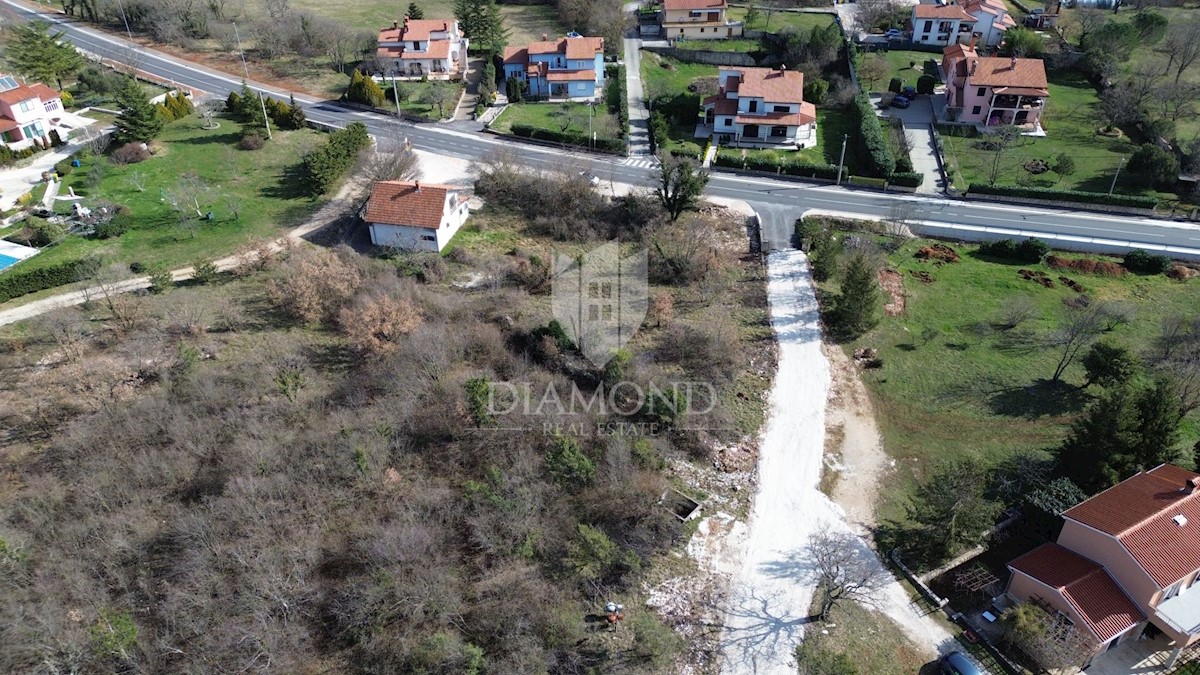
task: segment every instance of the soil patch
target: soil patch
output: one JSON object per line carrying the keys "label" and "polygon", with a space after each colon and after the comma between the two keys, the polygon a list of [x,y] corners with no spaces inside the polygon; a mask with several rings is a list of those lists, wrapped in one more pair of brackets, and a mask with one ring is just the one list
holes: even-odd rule
{"label": "soil patch", "polygon": [[832,379],[826,414],[827,441],[825,451],[825,463],[821,482],[827,493],[845,512],[850,523],[860,528],[869,529],[875,525],[875,501],[876,487],[894,464],[884,450],[870,399],[859,375],[859,369],[845,351],[834,345],[825,345],[823,349],[830,363]]}
{"label": "soil patch", "polygon": [[915,255],[919,259],[926,261],[932,261],[942,263],[954,263],[959,262],[959,254],[952,248],[944,244],[939,243],[919,249]]}
{"label": "soil patch", "polygon": [[889,299],[883,309],[888,316],[898,316],[904,313],[905,305],[905,297],[903,287],[903,277],[899,272],[893,269],[888,268],[879,270],[878,276],[880,287],[887,293]]}

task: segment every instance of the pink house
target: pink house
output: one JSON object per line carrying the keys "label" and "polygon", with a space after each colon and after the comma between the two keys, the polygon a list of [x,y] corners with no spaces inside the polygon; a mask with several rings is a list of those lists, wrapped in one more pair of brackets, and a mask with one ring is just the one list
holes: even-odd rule
{"label": "pink house", "polygon": [[35,138],[48,144],[50,131],[54,128],[64,112],[59,93],[44,84],[38,83],[30,85],[19,83],[13,76],[3,75],[0,79],[0,142],[14,149],[21,149],[32,145]]}
{"label": "pink house", "polygon": [[987,126],[1015,125],[1037,134],[1042,133],[1041,118],[1049,94],[1044,62],[1040,59],[1010,57],[979,57],[972,45],[955,44],[943,49],[942,68],[946,85],[946,117],[948,121],[970,122]]}
{"label": "pink house", "polygon": [[1006,594],[1016,601],[1036,600],[1064,615],[1092,637],[1097,654],[1144,635],[1161,634],[1171,641],[1173,650],[1168,667],[1172,666],[1184,647],[1200,643],[1200,527],[1200,474],[1166,464],[1136,475],[1064,512],[1062,529],[1056,543],[1048,543],[1008,563],[1012,574]]}

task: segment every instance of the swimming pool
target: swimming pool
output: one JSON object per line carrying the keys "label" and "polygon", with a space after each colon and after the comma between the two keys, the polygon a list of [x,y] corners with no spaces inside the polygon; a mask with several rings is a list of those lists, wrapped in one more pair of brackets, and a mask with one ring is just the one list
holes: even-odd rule
{"label": "swimming pool", "polygon": [[20,261],[20,259],[9,256],[0,253],[0,270],[3,270],[12,265]]}

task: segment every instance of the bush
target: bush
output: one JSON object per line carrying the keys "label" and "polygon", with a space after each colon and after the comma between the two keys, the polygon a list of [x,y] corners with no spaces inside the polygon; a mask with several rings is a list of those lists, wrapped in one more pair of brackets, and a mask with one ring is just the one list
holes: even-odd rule
{"label": "bush", "polygon": [[226,112],[235,116],[241,116],[242,112],[242,99],[238,92],[231,91],[226,99],[225,108]]}
{"label": "bush", "polygon": [[0,303],[17,297],[89,278],[99,270],[99,261],[94,258],[81,258],[64,261],[50,266],[24,271],[19,268],[9,270],[0,276]]}
{"label": "bush", "polygon": [[107,239],[119,237],[125,233],[130,227],[132,219],[128,214],[122,213],[117,213],[113,218],[106,222],[96,225],[93,232],[93,237],[97,239]]}
{"label": "bush", "polygon": [[174,286],[174,281],[170,270],[162,266],[154,266],[149,273],[149,280],[150,284],[149,289],[151,293],[160,294],[170,289]]}
{"label": "bush", "polygon": [[346,100],[374,107],[379,107],[383,105],[385,98],[382,90],[372,77],[356,70],[352,73],[351,82],[345,94]]}
{"label": "bush", "polygon": [[207,284],[216,280],[219,272],[214,262],[210,259],[203,259],[196,261],[193,265],[193,279],[196,283],[203,284]]}
{"label": "bush", "polygon": [[66,177],[72,172],[74,168],[71,163],[75,158],[73,156],[62,160],[55,164],[55,172],[61,177]]}
{"label": "bush", "polygon": [[1027,187],[1000,185],[988,185],[972,183],[968,189],[968,193],[984,194],[1056,201],[1068,201],[1149,209],[1155,208],[1159,201],[1156,197],[1098,193],[1073,190],[1058,190],[1050,188]]}
{"label": "bush", "polygon": [[[586,133],[564,132],[521,124],[514,124],[511,128],[512,135],[520,137],[556,142],[584,148],[588,147],[589,141]],[[597,137],[594,148],[598,151],[616,154],[625,154],[625,142],[620,139]]]}
{"label": "bush", "polygon": [[323,194],[333,187],[355,163],[360,152],[370,144],[370,139],[365,126],[355,121],[343,129],[331,133],[325,144],[306,154],[303,161],[304,180],[312,194]]}
{"label": "bush", "polygon": [[977,252],[981,255],[1027,263],[1035,263],[1040,262],[1050,250],[1046,243],[1036,238],[1031,238],[1018,242],[1012,239],[1007,239],[991,242],[986,242],[980,245]]}
{"label": "bush", "polygon": [[830,86],[828,81],[823,79],[813,79],[806,82],[804,88],[803,99],[816,105],[821,105],[827,97]]}
{"label": "bush", "polygon": [[924,179],[924,174],[920,172],[896,172],[891,175],[888,180],[890,184],[905,187],[910,187],[915,188],[920,186]]}
{"label": "bush", "polygon": [[61,225],[38,217],[30,216],[23,221],[23,227],[12,239],[34,247],[44,247],[66,236],[66,229]]}
{"label": "bush", "polygon": [[883,177],[891,175],[896,170],[896,162],[887,139],[868,96],[861,93],[855,96],[851,108],[851,112],[855,119],[855,124],[859,131],[857,140],[860,151],[867,163],[867,173],[874,177]]}
{"label": "bush", "polygon": [[1144,185],[1156,185],[1168,187],[1173,186],[1177,181],[1180,168],[1179,160],[1173,153],[1163,149],[1157,145],[1148,143],[1141,146],[1133,153],[1128,164],[1128,173]]}
{"label": "bush", "polygon": [[1141,274],[1163,274],[1170,268],[1171,260],[1167,255],[1155,254],[1139,249],[1130,250],[1125,256],[1122,263],[1124,267],[1133,272]]}
{"label": "bush", "polygon": [[894,93],[898,94],[902,91],[903,87],[903,80],[898,77],[893,77],[889,82],[888,91]]}
{"label": "bush", "polygon": [[139,142],[130,142],[119,147],[111,153],[110,159],[114,164],[123,165],[138,163],[149,159],[151,155],[148,149]]}
{"label": "bush", "polygon": [[933,95],[937,81],[935,77],[926,74],[919,77],[916,86],[916,90],[918,94],[927,95]]}
{"label": "bush", "polygon": [[265,140],[261,135],[256,132],[251,132],[244,135],[239,142],[238,147],[243,150],[252,151],[262,149],[265,145]]}
{"label": "bush", "polygon": [[735,151],[719,150],[713,162],[714,166],[778,173],[791,176],[817,178],[835,180],[838,172],[836,165],[829,165],[811,164],[799,159],[782,159],[760,156],[741,157],[740,153]]}

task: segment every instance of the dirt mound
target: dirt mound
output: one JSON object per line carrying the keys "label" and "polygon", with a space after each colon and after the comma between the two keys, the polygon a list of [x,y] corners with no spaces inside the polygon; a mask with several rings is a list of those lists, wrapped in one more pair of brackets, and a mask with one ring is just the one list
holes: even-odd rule
{"label": "dirt mound", "polygon": [[910,270],[910,274],[915,278],[924,283],[932,283],[936,280],[927,272],[922,270]]}
{"label": "dirt mound", "polygon": [[1025,269],[1021,269],[1018,273],[1021,278],[1028,280],[1034,281],[1042,285],[1046,288],[1054,288],[1055,284],[1053,280],[1044,272]]}
{"label": "dirt mound", "polygon": [[1069,259],[1051,255],[1045,259],[1045,263],[1049,266],[1056,269],[1065,269],[1088,274],[1094,274],[1102,276],[1119,277],[1124,275],[1127,271],[1125,267],[1117,263],[1109,261],[1086,259]]}
{"label": "dirt mound", "polygon": [[1200,275],[1200,271],[1184,265],[1179,264],[1175,264],[1165,273],[1169,278],[1181,281],[1185,281],[1192,278]]}
{"label": "dirt mound", "polygon": [[1078,293],[1085,293],[1086,289],[1077,282],[1064,276],[1061,276],[1057,279],[1066,286]]}
{"label": "dirt mound", "polygon": [[880,270],[878,274],[880,287],[887,293],[889,299],[883,309],[888,316],[898,316],[904,313],[905,305],[905,298],[903,288],[903,277],[899,272],[893,269],[888,268]]}
{"label": "dirt mound", "polygon": [[941,243],[919,249],[915,255],[918,259],[943,263],[954,263],[959,261],[959,256],[954,249]]}

